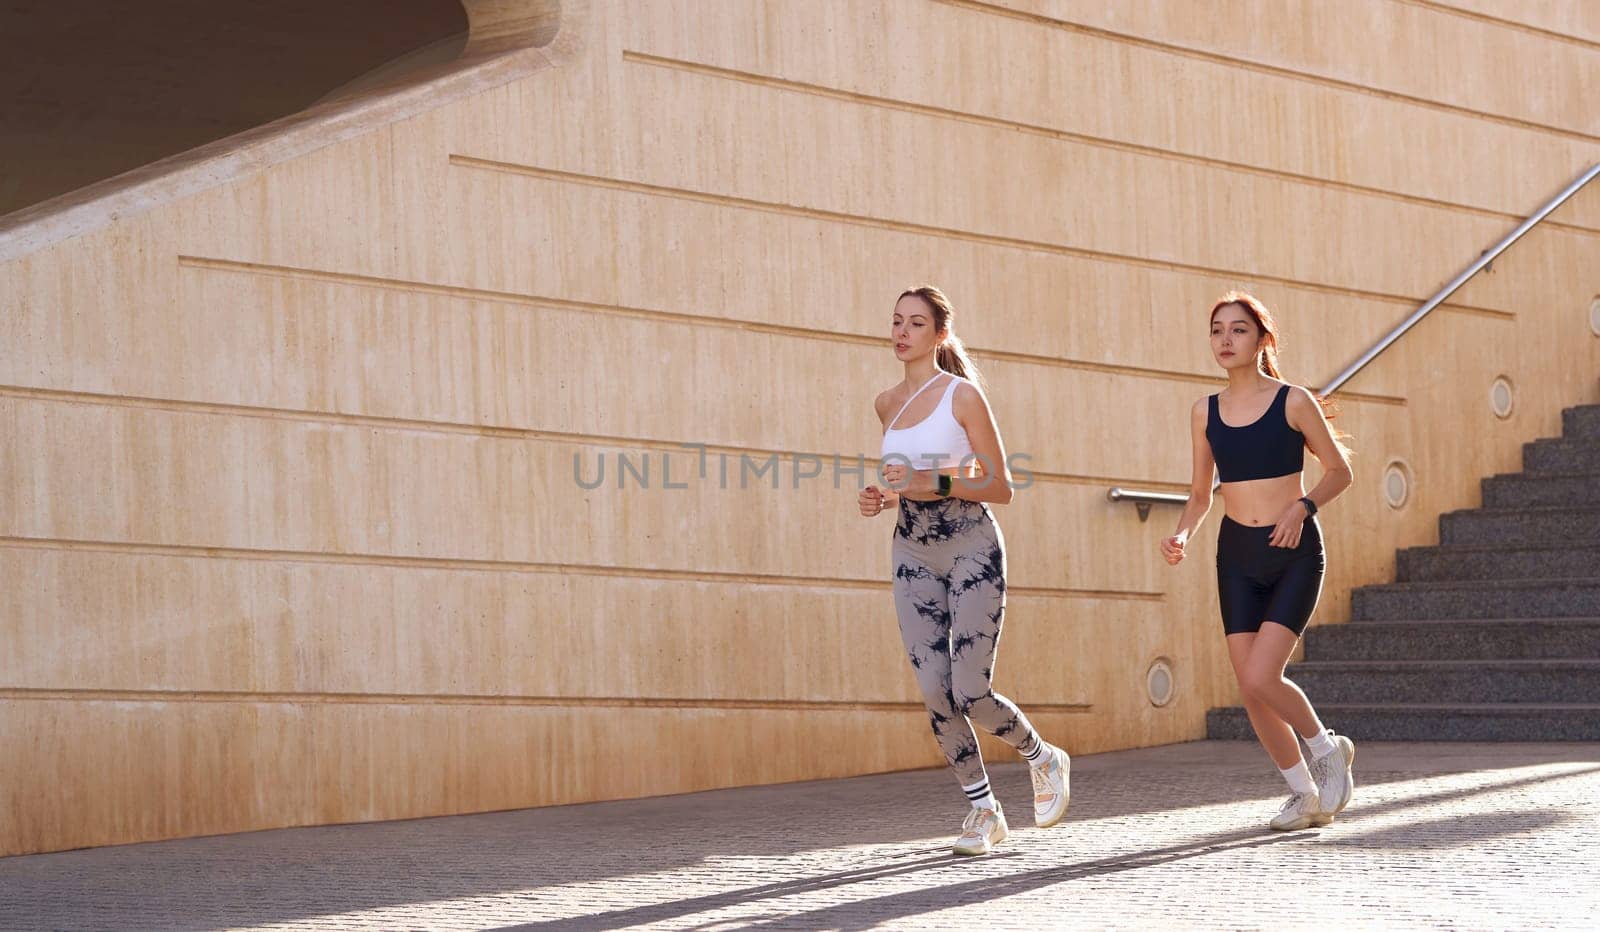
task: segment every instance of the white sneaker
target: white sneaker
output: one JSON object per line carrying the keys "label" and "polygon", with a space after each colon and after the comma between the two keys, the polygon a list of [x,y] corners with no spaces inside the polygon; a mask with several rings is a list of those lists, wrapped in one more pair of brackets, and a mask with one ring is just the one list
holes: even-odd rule
{"label": "white sneaker", "polygon": [[1330,824],[1337,813],[1347,806],[1353,793],[1353,775],[1351,771],[1355,754],[1353,740],[1341,735],[1335,735],[1333,739],[1336,745],[1335,751],[1311,761],[1308,767],[1318,788],[1321,806],[1313,824],[1320,826]]}
{"label": "white sneaker", "polygon": [[963,831],[953,845],[954,853],[960,855],[980,855],[989,853],[995,846],[1008,836],[1008,828],[1003,814],[998,805],[995,810],[974,808],[963,823]]}
{"label": "white sneaker", "polygon": [[1050,755],[1042,766],[1030,767],[1034,796],[1034,809],[1037,828],[1047,828],[1058,824],[1066,813],[1070,798],[1070,758],[1063,749],[1052,747]]}
{"label": "white sneaker", "polygon": [[1269,824],[1271,829],[1279,831],[1291,831],[1304,829],[1312,826],[1320,808],[1319,794],[1314,790],[1310,793],[1292,793],[1282,806],[1278,814],[1272,818]]}

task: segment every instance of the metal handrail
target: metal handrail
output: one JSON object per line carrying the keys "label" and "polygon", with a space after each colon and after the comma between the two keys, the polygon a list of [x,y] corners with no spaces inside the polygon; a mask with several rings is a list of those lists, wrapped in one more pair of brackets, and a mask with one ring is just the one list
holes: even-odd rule
{"label": "metal handrail", "polygon": [[1187,504],[1189,496],[1185,494],[1126,489],[1119,487],[1112,487],[1106,495],[1111,502],[1130,501],[1135,502],[1141,522],[1147,519],[1153,504]]}
{"label": "metal handrail", "polygon": [[[1600,174],[1599,162],[1580,175],[1564,189],[1484,253],[1379,341],[1332,379],[1318,394],[1326,398],[1340,388],[1409,330],[1440,305],[1536,225],[1557,209]],[[1112,502],[1133,501],[1138,508],[1141,521],[1147,520],[1152,504],[1187,504],[1189,495],[1114,487],[1108,490],[1107,498]]]}

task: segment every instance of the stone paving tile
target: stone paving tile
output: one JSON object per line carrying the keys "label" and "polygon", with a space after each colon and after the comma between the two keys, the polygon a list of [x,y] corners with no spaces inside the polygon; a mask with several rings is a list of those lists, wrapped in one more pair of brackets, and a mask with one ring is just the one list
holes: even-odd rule
{"label": "stone paving tile", "polygon": [[784,929],[1295,928],[1336,925],[1369,928],[1596,928],[1600,922],[1600,745],[1361,745],[1355,801],[1336,824],[1321,830],[1283,834],[1264,829],[1285,791],[1261,750],[1249,743],[1199,742],[1077,759],[1069,820],[1048,832],[1032,828],[1026,770],[1016,763],[991,767],[998,794],[1014,808],[1012,837],[988,858],[962,859],[947,854],[966,805],[946,771],[927,771],[619,802],[403,822],[287,830],[0,859],[0,928],[6,929],[682,929],[780,928]]}

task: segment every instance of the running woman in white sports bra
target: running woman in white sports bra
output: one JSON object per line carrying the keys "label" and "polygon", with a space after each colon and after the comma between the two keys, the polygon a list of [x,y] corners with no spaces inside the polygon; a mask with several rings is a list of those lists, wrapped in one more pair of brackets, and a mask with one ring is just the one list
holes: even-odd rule
{"label": "running woman in white sports bra", "polygon": [[1006,837],[1008,829],[1002,809],[991,791],[972,722],[1016,748],[1032,767],[1036,825],[1048,828],[1063,819],[1069,799],[1067,752],[1046,743],[1016,706],[990,688],[1005,604],[1005,556],[1003,538],[987,503],[1007,504],[1014,496],[1002,444],[974,367],[952,330],[952,305],[937,288],[925,286],[904,291],[895,304],[892,332],[896,356],[905,366],[905,380],[879,395],[874,406],[884,427],[882,475],[888,487],[868,486],[858,496],[861,514],[871,517],[897,504],[898,520],[893,541],[894,593],[900,630],[939,745],[973,807],[953,848],[957,854],[984,854]]}

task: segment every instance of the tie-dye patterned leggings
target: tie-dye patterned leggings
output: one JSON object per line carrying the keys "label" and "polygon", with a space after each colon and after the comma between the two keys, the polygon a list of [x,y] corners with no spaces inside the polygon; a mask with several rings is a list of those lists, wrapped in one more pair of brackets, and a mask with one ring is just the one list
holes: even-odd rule
{"label": "tie-dye patterned leggings", "polygon": [[1030,723],[1011,701],[992,691],[991,682],[1005,604],[1005,554],[1002,534],[986,504],[951,498],[922,503],[902,498],[892,551],[895,568],[894,593],[901,634],[930,716],[933,732],[952,769],[964,785],[973,785],[987,777],[971,722],[1021,751],[1032,751],[1038,738]]}

